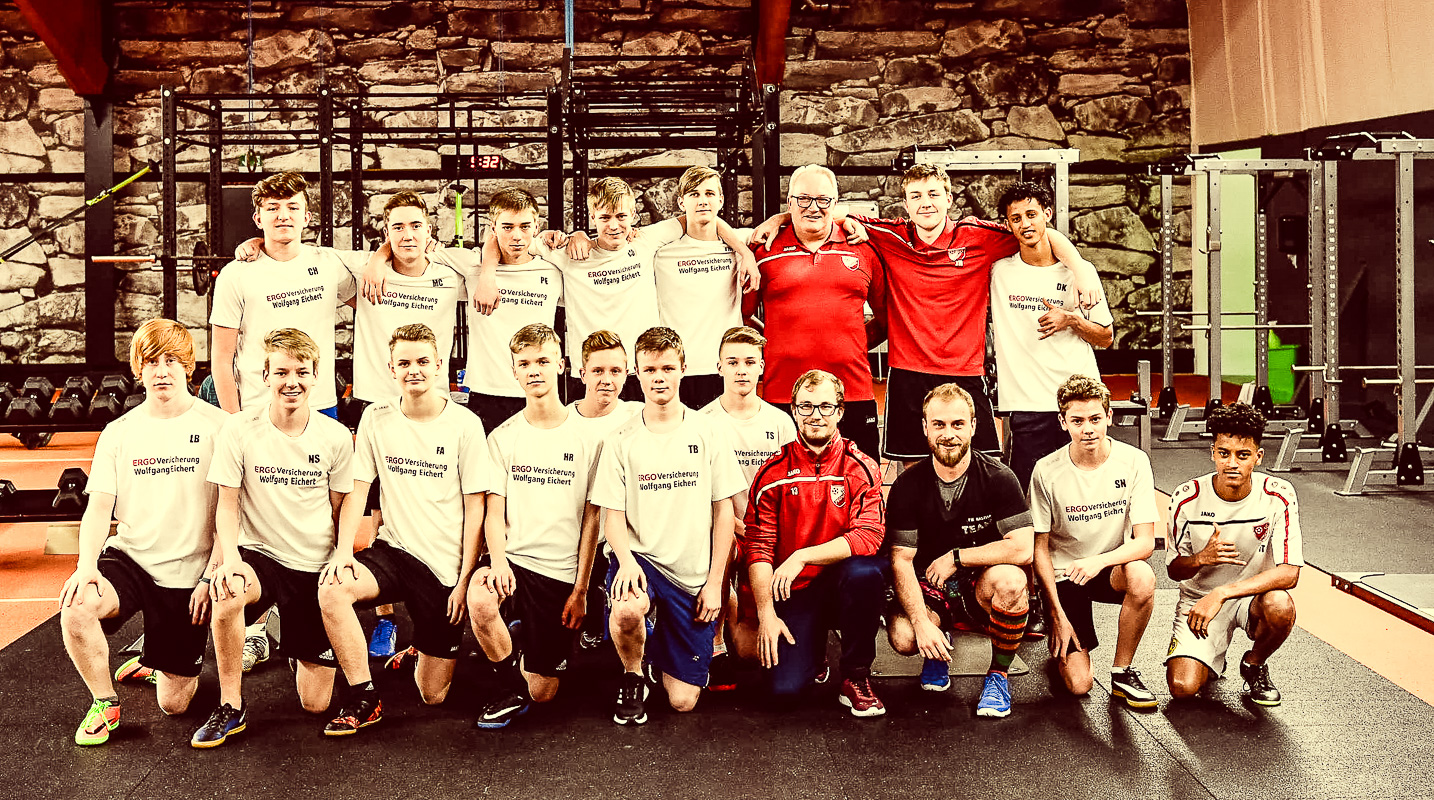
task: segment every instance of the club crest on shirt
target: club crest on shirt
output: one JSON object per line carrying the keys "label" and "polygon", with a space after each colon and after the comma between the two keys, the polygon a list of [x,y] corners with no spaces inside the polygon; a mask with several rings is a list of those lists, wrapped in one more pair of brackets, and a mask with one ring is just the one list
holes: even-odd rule
{"label": "club crest on shirt", "polygon": [[859,259],[855,256],[842,256],[842,263],[849,269],[855,270],[859,263]]}
{"label": "club crest on shirt", "polygon": [[838,507],[842,507],[845,502],[845,488],[843,484],[833,484],[830,488],[830,495],[832,503]]}
{"label": "club crest on shirt", "polygon": [[1264,541],[1269,533],[1270,527],[1270,523],[1266,522],[1253,526],[1253,532],[1257,541]]}
{"label": "club crest on shirt", "polygon": [[964,255],[966,251],[967,247],[958,247],[954,248],[949,248],[947,251],[948,256],[953,263],[960,264],[964,262]]}

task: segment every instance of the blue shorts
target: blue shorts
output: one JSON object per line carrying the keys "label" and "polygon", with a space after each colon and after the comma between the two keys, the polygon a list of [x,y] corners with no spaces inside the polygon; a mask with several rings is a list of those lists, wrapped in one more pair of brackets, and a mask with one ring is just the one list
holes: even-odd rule
{"label": "blue shorts", "polygon": [[[707,684],[717,622],[705,623],[696,621],[697,598],[675,584],[640,555],[633,555],[646,574],[651,608],[656,617],[648,636],[645,649],[647,658],[658,670],[686,684],[703,687]],[[618,569],[618,559],[610,557],[606,584],[610,591]]]}

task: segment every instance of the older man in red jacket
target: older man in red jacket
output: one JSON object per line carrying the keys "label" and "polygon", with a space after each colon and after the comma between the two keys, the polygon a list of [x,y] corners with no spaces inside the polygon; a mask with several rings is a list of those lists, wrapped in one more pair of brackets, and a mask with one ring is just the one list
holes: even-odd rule
{"label": "older man in red jacket", "polygon": [[856,716],[878,716],[886,710],[870,686],[870,671],[889,574],[888,560],[876,555],[884,538],[884,510],[878,465],[838,431],[845,399],[843,381],[829,373],[812,369],[793,384],[791,408],[799,439],[786,445],[760,467],[751,486],[742,545],[748,580],[739,593],[739,614],[733,633],[739,655],[759,658],[774,696],[791,697],[803,690],[824,667],[827,633],[832,627],[842,631],[841,673],[844,679],[839,699]]}

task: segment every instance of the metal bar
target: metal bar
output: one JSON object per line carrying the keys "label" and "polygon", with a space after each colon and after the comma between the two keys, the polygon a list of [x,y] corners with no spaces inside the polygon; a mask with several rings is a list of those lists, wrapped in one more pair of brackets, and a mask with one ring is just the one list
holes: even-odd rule
{"label": "metal bar", "polygon": [[[1220,191],[1221,172],[1210,170],[1207,174],[1207,202],[1208,214],[1206,234],[1206,249],[1208,254],[1207,271],[1207,305],[1211,319],[1220,319],[1222,302],[1221,264],[1222,230]],[[1222,325],[1210,326],[1207,333],[1208,341],[1209,401],[1222,401]]]}
{"label": "metal bar", "polygon": [[1234,159],[1213,158],[1193,161],[1190,168],[1196,171],[1231,173],[1288,172],[1308,171],[1316,168],[1319,162],[1301,159]]}
{"label": "metal bar", "polygon": [[1024,162],[1054,164],[1079,162],[1080,158],[1080,150],[1072,149],[1023,150],[961,151],[937,150],[917,150],[913,157],[916,163],[936,164],[951,168],[964,164],[985,164],[1009,162]]}
{"label": "metal bar", "polygon": [[[333,210],[334,185],[333,176],[333,106],[328,88],[324,87],[319,90],[320,100],[320,112],[318,122],[319,132],[320,212],[317,216],[319,223],[319,242],[321,246],[332,247],[334,227]],[[355,196],[352,200],[352,205],[356,206],[361,202],[361,198]]]}
{"label": "metal bar", "polygon": [[1416,157],[1434,157],[1434,139],[1415,139],[1411,140],[1402,139],[1398,140],[1384,140],[1379,143],[1379,149],[1381,153],[1390,154],[1412,154]]}
{"label": "metal bar", "polygon": [[[114,334],[117,302],[112,267],[92,260],[86,266],[84,327],[86,362],[93,364],[112,364],[116,362]],[[110,101],[103,97],[84,97],[85,193],[87,197],[98,196],[114,184],[113,133],[113,111]],[[107,203],[87,203],[84,218],[85,251],[101,254],[114,253],[114,205]],[[171,293],[166,291],[165,317],[174,318],[168,302]],[[173,231],[165,231],[172,239]]]}
{"label": "metal bar", "polygon": [[[1216,327],[1225,331],[1245,331],[1293,329],[1309,329],[1311,325],[1298,323],[1286,324],[1275,322],[1274,323],[1239,325],[1221,325]],[[1182,329],[1193,331],[1210,331],[1213,327],[1208,324],[1184,324]]]}
{"label": "metal bar", "polygon": [[1414,385],[1421,385],[1434,384],[1434,378],[1411,379],[1402,377],[1395,378],[1361,378],[1361,386],[1366,388],[1377,386],[1390,386],[1397,387],[1395,392],[1401,409],[1401,417],[1399,421],[1402,427],[1404,423],[1402,416],[1403,409],[1407,405],[1412,409],[1415,404],[1412,398],[1406,402],[1404,398],[1405,391]]}
{"label": "metal bar", "polygon": [[1057,229],[1064,234],[1069,234],[1069,164],[1064,161],[1055,162],[1055,189],[1056,217],[1055,221]]}
{"label": "metal bar", "polygon": [[[1260,207],[1256,215],[1256,231],[1254,277],[1255,324],[1251,329],[1257,331],[1255,338],[1255,386],[1269,387],[1269,340],[1268,333],[1259,333],[1266,330],[1268,321],[1268,214],[1266,208]],[[1276,328],[1285,329],[1291,326],[1267,326],[1271,330]],[[1227,330],[1240,330],[1244,328],[1238,326]],[[1256,181],[1258,191],[1258,177]]]}
{"label": "metal bar", "polygon": [[364,102],[362,97],[349,107],[350,129],[352,134],[348,145],[350,160],[348,180],[351,196],[352,215],[350,220],[351,234],[351,249],[357,250],[362,248],[363,238],[361,209],[367,209],[367,204],[362,194],[363,176],[363,150],[365,143],[365,132],[362,126],[364,111]]}
{"label": "metal bar", "polygon": [[1164,173],[1160,178],[1161,200],[1160,257],[1162,309],[1159,313],[1161,317],[1162,387],[1173,387],[1174,375],[1174,312],[1173,308],[1174,296],[1173,283],[1174,273],[1173,254],[1175,243],[1173,212],[1173,176]]}
{"label": "metal bar", "polygon": [[[1322,237],[1316,234],[1324,229],[1324,174],[1321,167],[1310,170],[1307,198],[1306,253],[1308,279],[1307,283],[1308,317],[1311,325],[1308,352],[1310,360],[1322,359],[1324,353],[1327,322],[1324,312],[1321,289],[1324,278],[1325,264]],[[1326,373],[1322,370],[1309,376],[1309,390],[1310,408],[1314,408],[1316,398],[1323,403],[1325,388],[1323,382]]]}
{"label": "metal bar", "polygon": [[1396,401],[1398,405],[1397,442],[1401,446],[1416,441],[1417,431],[1414,422],[1416,411],[1415,384],[1428,381],[1415,381],[1415,347],[1416,343],[1414,244],[1414,152],[1401,150],[1397,156],[1395,185],[1396,197],[1395,285],[1396,289],[1396,356],[1398,369]]}
{"label": "metal bar", "polygon": [[92,255],[89,259],[96,263],[107,263],[111,264],[118,263],[141,264],[139,263],[152,264],[157,260],[157,256],[153,255]]}
{"label": "metal bar", "polygon": [[548,191],[548,225],[550,229],[564,230],[565,213],[563,187],[565,177],[564,164],[564,143],[563,96],[556,88],[549,90],[547,103],[546,172]]}
{"label": "metal bar", "polygon": [[[1326,376],[1338,374],[1340,361],[1339,308],[1339,283],[1338,274],[1339,260],[1337,203],[1338,199],[1338,161],[1325,161],[1321,166],[1324,189],[1321,201],[1323,206],[1323,285],[1317,288],[1322,301],[1324,322],[1324,343],[1323,362],[1327,368]],[[1336,421],[1342,418],[1340,411],[1340,388],[1338,383],[1325,380],[1324,405],[1327,420]]]}

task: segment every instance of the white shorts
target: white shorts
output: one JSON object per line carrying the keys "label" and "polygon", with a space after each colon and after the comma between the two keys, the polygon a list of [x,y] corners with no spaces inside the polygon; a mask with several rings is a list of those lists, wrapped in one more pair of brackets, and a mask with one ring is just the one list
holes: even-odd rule
{"label": "white shorts", "polygon": [[1236,629],[1240,629],[1253,638],[1254,621],[1250,611],[1255,596],[1247,596],[1226,601],[1216,616],[1210,621],[1206,638],[1197,638],[1188,625],[1188,612],[1201,598],[1182,594],[1177,605],[1172,637],[1166,660],[1179,657],[1193,658],[1208,667],[1216,677],[1223,675],[1226,664],[1226,654]]}

